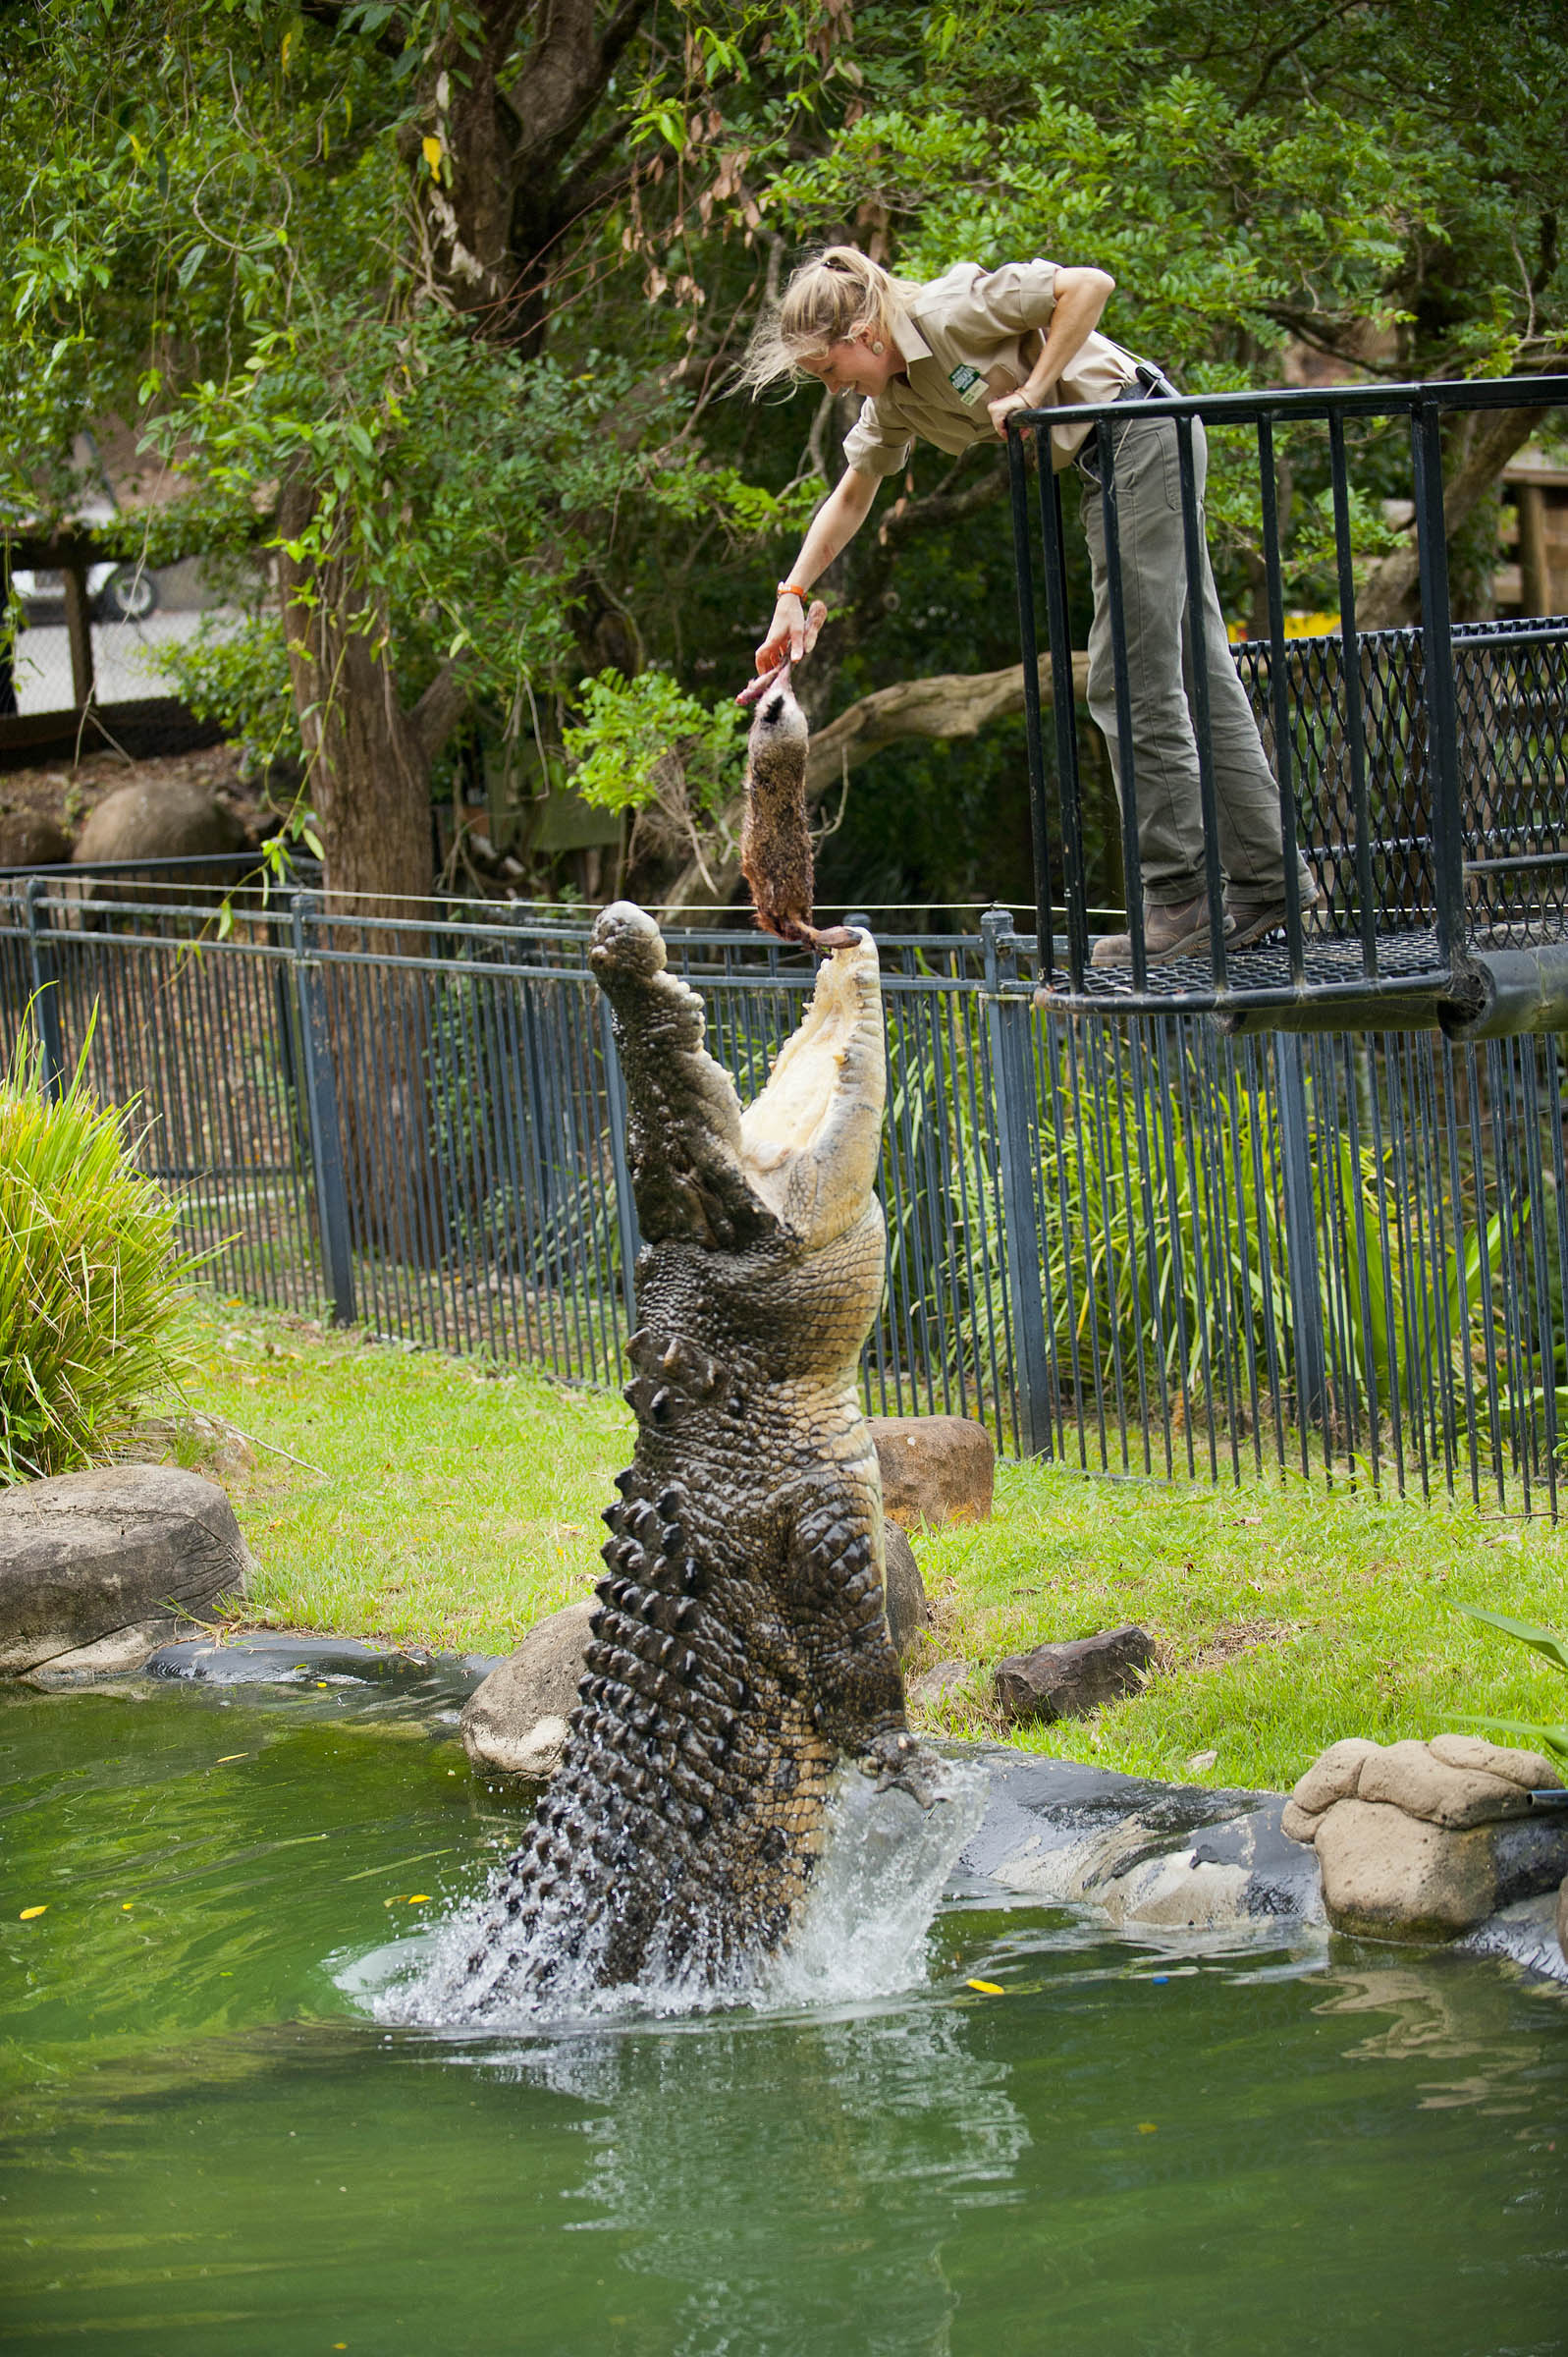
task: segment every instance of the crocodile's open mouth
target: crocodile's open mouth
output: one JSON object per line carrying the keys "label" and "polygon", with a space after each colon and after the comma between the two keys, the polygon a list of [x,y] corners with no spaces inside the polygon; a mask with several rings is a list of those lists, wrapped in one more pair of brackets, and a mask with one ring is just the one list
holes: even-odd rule
{"label": "crocodile's open mouth", "polygon": [[749,1186],[781,1220],[814,1245],[826,1243],[864,1212],[878,1164],[885,1094],[885,1056],[878,952],[869,933],[858,932],[849,947],[835,951],[821,968],[803,1021],[782,1049],[766,1086],[741,1118],[741,1163]]}

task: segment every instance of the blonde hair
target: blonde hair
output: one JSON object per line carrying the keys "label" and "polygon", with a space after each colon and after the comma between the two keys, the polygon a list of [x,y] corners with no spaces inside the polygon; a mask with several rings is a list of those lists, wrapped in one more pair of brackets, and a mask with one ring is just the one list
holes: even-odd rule
{"label": "blonde hair", "polygon": [[771,382],[798,376],[800,359],[870,329],[890,341],[893,310],[909,301],[918,291],[916,283],[897,279],[856,247],[833,245],[807,259],[793,271],[782,299],[767,305],[750,339],[735,380],[756,398]]}

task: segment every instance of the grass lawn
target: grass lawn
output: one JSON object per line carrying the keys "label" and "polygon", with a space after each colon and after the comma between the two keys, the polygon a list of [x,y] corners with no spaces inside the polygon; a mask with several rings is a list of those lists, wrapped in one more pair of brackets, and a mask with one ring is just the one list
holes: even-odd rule
{"label": "grass lawn", "polygon": [[[1015,1733],[1027,1747],[1169,1778],[1228,1784],[1287,1786],[1324,1745],[1343,1734],[1429,1735],[1470,1714],[1558,1720],[1565,1716],[1563,1679],[1536,1658],[1445,1609],[1462,1599],[1568,1629],[1568,1528],[1275,1478],[1225,1489],[1089,1477],[1036,1464],[999,1467],[996,1514],[988,1523],[913,1534],[938,1622],[910,1669],[957,1655],[973,1668],[969,1693],[925,1722],[954,1733],[998,1733],[986,1705],[989,1668],[1000,1654],[1135,1620],[1157,1640],[1161,1657],[1142,1691],[1092,1720]],[[227,1419],[257,1444],[255,1469],[225,1480],[259,1568],[243,1621],[485,1652],[509,1651],[537,1617],[587,1594],[599,1573],[600,1510],[630,1453],[632,1417],[618,1398],[566,1389],[539,1376],[324,1330],[309,1321],[202,1297],[186,1313],[187,1405]]]}

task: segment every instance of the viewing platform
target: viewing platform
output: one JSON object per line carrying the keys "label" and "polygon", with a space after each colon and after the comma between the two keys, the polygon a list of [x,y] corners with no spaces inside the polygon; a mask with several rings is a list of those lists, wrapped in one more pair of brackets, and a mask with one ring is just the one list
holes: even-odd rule
{"label": "viewing platform", "polygon": [[[1038,462],[1061,411],[1031,411],[1009,438],[1040,939],[1056,950],[1041,961],[1042,1003],[1068,1013],[1212,1013],[1228,1031],[1441,1028],[1459,1038],[1568,1027],[1568,616],[1457,622],[1451,611],[1442,467],[1444,419],[1503,408],[1541,413],[1568,404],[1568,376],[1480,382],[1317,389],[1141,401],[1082,410],[1105,494],[1107,589],[1122,795],[1121,866],[1131,953],[1116,963],[1094,963],[1087,909],[1084,789],[1079,767],[1069,614],[1084,605],[1062,521],[1061,478]],[[1255,521],[1267,593],[1270,633],[1230,648],[1277,786],[1287,889],[1277,929],[1244,948],[1225,944],[1209,676],[1214,641],[1184,629],[1186,690],[1195,723],[1210,925],[1204,953],[1159,962],[1146,942],[1138,825],[1139,756],[1133,729],[1113,441],[1174,421],[1189,604],[1201,573],[1203,528],[1195,431],[1249,437],[1257,486]],[[1358,630],[1348,426],[1376,453],[1379,495],[1387,490],[1391,434],[1369,443],[1367,430],[1388,425],[1409,450],[1410,524],[1421,619],[1410,627]],[[1287,442],[1296,481],[1324,476],[1339,628],[1312,635],[1287,635],[1278,495],[1279,442]],[[1051,738],[1037,688],[1042,601],[1052,687]]]}

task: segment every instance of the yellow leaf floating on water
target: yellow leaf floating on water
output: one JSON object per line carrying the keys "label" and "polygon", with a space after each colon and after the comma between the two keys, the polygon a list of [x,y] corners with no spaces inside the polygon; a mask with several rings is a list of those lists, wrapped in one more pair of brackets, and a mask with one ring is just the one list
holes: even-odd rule
{"label": "yellow leaf floating on water", "polygon": [[1005,1995],[1004,1989],[1000,1985],[977,1979],[971,1979],[966,1982],[966,1986],[980,1993],[988,1995]]}
{"label": "yellow leaf floating on water", "polygon": [[247,1753],[229,1755],[222,1755],[215,1764],[227,1764],[245,1759],[249,1756]]}
{"label": "yellow leaf floating on water", "polygon": [[428,1903],[432,1894],[424,1893],[414,1893],[409,1895],[407,1903]]}
{"label": "yellow leaf floating on water", "polygon": [[1158,2123],[1150,2122],[1139,2122],[1137,2126],[1137,2132],[1141,2134],[1149,2134],[1158,2132]]}
{"label": "yellow leaf floating on water", "polygon": [[21,1910],[19,1919],[25,1921],[31,1920],[42,1915],[47,1909],[47,1903],[25,1908]]}

